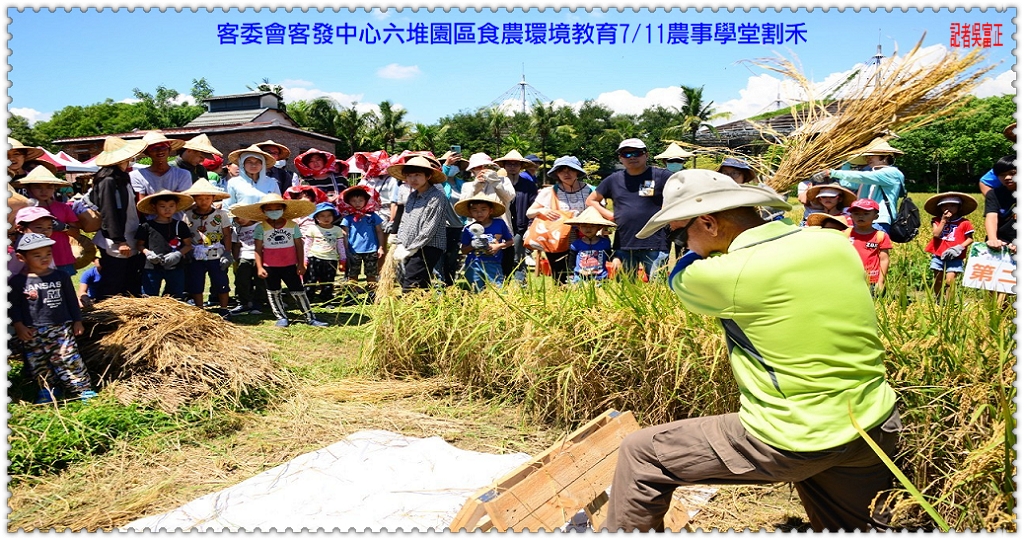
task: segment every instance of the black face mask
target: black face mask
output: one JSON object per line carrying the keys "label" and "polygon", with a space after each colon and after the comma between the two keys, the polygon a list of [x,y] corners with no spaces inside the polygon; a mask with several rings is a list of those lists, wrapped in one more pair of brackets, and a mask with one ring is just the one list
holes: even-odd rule
{"label": "black face mask", "polygon": [[670,244],[675,244],[681,246],[686,246],[688,239],[688,232],[685,227],[682,227],[677,229],[668,231],[667,235],[667,239]]}

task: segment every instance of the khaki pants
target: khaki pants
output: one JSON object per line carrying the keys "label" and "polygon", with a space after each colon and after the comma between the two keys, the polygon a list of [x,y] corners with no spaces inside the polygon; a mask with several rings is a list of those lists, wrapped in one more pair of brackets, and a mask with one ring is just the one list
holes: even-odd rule
{"label": "khaki pants", "polygon": [[[827,450],[812,452],[793,452],[777,449],[751,436],[742,425],[737,414],[694,418],[646,428],[628,436],[621,445],[611,490],[606,527],[612,530],[663,530],[663,518],[669,507],[675,486],[693,484],[747,484],[785,482],[794,482],[814,531],[863,530],[887,526],[870,509],[872,499],[881,491],[891,487],[891,473],[872,450],[861,438]],[[885,422],[867,431],[872,438],[891,458],[901,427],[898,411],[894,410]]]}

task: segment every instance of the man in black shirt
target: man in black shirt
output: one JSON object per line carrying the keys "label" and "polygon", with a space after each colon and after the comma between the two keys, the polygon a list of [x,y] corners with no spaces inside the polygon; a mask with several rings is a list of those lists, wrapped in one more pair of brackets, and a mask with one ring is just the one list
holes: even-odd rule
{"label": "man in black shirt", "polygon": [[1008,248],[1012,253],[1016,253],[1016,247],[1013,243],[1016,237],[1014,226],[1016,222],[1015,199],[1014,194],[1016,187],[1016,167],[1014,163],[1015,155],[1001,157],[993,167],[993,171],[999,179],[1002,185],[989,191],[985,196],[985,218],[986,240],[987,245],[993,249]]}

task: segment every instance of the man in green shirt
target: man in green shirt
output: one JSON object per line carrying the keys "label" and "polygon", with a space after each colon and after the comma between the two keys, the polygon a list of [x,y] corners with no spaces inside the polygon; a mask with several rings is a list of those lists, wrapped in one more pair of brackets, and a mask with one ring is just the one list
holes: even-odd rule
{"label": "man in green shirt", "polygon": [[[627,437],[621,446],[611,492],[607,528],[660,530],[675,486],[689,484],[794,482],[814,530],[865,530],[886,525],[868,508],[877,493],[892,486],[890,472],[855,430],[850,415],[891,456],[901,427],[895,407],[896,394],[885,380],[884,350],[879,338],[874,307],[859,257],[841,232],[814,228],[800,229],[785,221],[763,222],[756,207],[787,209],[791,206],[771,190],[753,184],[738,185],[729,177],[706,169],[677,172],[666,183],[663,209],[652,217],[638,236],[648,236],[666,226],[687,231],[689,249],[669,275],[669,284],[688,310],[719,318],[725,332],[731,365],[740,391],[740,412],[725,415],[693,418],[647,428]],[[829,290],[827,303],[820,295]]]}

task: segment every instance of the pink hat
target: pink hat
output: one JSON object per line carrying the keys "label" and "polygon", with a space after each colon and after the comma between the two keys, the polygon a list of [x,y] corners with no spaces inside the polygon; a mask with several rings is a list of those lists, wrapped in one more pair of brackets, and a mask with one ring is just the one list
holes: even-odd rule
{"label": "pink hat", "polygon": [[855,208],[871,211],[879,211],[880,208],[878,203],[874,200],[865,198],[861,198],[854,201],[849,207],[851,210]]}
{"label": "pink hat", "polygon": [[42,207],[36,206],[30,206],[21,209],[16,213],[15,222],[19,224],[32,222],[42,218],[56,219],[49,211]]}

